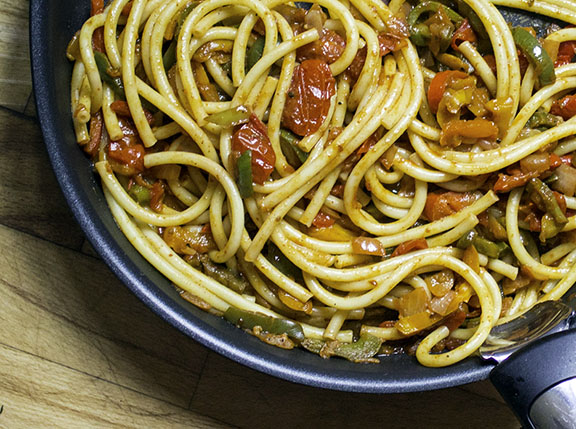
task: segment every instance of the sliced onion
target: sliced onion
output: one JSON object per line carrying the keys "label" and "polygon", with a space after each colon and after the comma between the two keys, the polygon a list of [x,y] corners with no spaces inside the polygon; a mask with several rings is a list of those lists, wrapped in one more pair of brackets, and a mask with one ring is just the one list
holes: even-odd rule
{"label": "sliced onion", "polygon": [[433,325],[440,320],[441,320],[442,316],[430,313],[429,311],[423,311],[413,315],[405,317],[401,317],[395,326],[402,334],[407,335],[411,335],[421,331]]}
{"label": "sliced onion", "polygon": [[324,23],[327,17],[326,16],[319,5],[314,4],[309,10],[306,14],[305,19],[305,24],[308,29],[315,28],[318,32],[321,36],[323,32]]}
{"label": "sliced onion", "polygon": [[281,289],[279,289],[277,294],[280,301],[292,310],[301,311],[309,315],[312,313],[313,304],[310,300],[305,303],[302,302],[293,296]]}
{"label": "sliced onion", "polygon": [[398,303],[398,309],[400,317],[407,317],[425,311],[428,307],[428,297],[425,290],[422,288],[416,288],[411,292],[399,298]]}
{"label": "sliced onion", "polygon": [[454,300],[457,296],[457,295],[453,290],[449,290],[446,294],[441,297],[436,297],[431,300],[429,305],[431,310],[440,315],[445,316],[451,313],[452,305],[451,305]]}
{"label": "sliced onion", "polygon": [[426,278],[426,282],[428,285],[430,291],[434,296],[439,297],[444,296],[447,292],[453,288],[454,284],[454,275],[452,271],[448,270],[443,270],[435,274],[431,275]]}
{"label": "sliced onion", "polygon": [[557,177],[556,181],[552,183],[551,187],[555,190],[562,193],[566,196],[572,197],[576,192],[576,169],[566,164],[562,164],[557,168],[554,171]]}

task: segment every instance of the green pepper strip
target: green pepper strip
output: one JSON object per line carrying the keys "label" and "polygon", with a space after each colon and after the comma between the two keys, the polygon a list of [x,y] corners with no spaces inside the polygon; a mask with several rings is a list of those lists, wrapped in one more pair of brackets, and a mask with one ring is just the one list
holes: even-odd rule
{"label": "green pepper strip", "polygon": [[226,127],[239,125],[248,122],[250,115],[250,111],[245,105],[241,105],[236,107],[212,114],[206,117],[206,121],[222,126]]}
{"label": "green pepper strip", "polygon": [[476,249],[481,253],[491,258],[498,258],[502,249],[498,244],[492,241],[478,235],[473,238],[472,242]]}
{"label": "green pepper strip", "polygon": [[267,251],[267,259],[278,269],[284,274],[289,277],[293,279],[302,279],[302,274],[301,270],[288,259],[278,248],[278,247],[271,242],[268,242]]}
{"label": "green pepper strip", "polygon": [[290,145],[294,151],[300,161],[300,162],[304,163],[307,159],[309,154],[301,149],[299,148],[298,144],[300,140],[296,135],[285,129],[280,129],[280,137],[281,141],[285,143]]}
{"label": "green pepper strip", "polygon": [[114,92],[120,99],[125,100],[125,94],[123,85],[122,81],[120,77],[115,77],[110,73],[113,69],[106,55],[99,51],[95,51],[94,55],[97,67],[102,80],[106,83],[112,88]]}
{"label": "green pepper strip", "polygon": [[457,247],[464,250],[465,249],[472,245],[472,242],[477,233],[475,230],[471,230],[465,234],[457,241],[456,246]]}
{"label": "green pepper strip", "polygon": [[528,252],[534,259],[539,260],[539,251],[536,243],[533,238],[532,234],[528,231],[524,229],[520,229],[520,234],[521,242]]}
{"label": "green pepper strip", "polygon": [[474,10],[467,4],[463,0],[457,1],[458,7],[459,12],[463,14],[467,18],[470,25],[478,37],[479,41],[478,43],[484,45],[489,45],[489,37],[483,23],[482,22]]}
{"label": "green pepper strip", "polygon": [[128,192],[131,197],[141,205],[148,205],[151,199],[151,193],[149,189],[144,186],[137,184],[133,184],[130,188]]}
{"label": "green pepper strip", "polygon": [[535,36],[525,29],[521,27],[516,27],[512,29],[512,33],[515,43],[534,66],[539,77],[540,86],[548,85],[554,83],[556,79],[553,61],[551,59],[546,51]]}
{"label": "green pepper strip", "polygon": [[178,15],[176,28],[174,32],[175,37],[176,35],[177,37],[179,33],[181,28],[189,14],[191,13],[194,8],[200,4],[200,2],[198,1],[192,1],[187,4]]}
{"label": "green pepper strip", "polygon": [[527,190],[531,198],[540,199],[545,208],[547,213],[553,218],[556,223],[564,225],[568,222],[568,220],[560,208],[558,203],[551,189],[538,178],[532,178],[527,185]]}
{"label": "green pepper strip", "polygon": [[471,245],[475,247],[479,253],[485,254],[487,256],[491,258],[498,258],[501,252],[506,249],[506,246],[502,246],[501,244],[497,243],[480,236],[475,230],[471,230],[459,239],[457,243],[457,248],[465,249]]}
{"label": "green pepper strip", "polygon": [[540,233],[539,238],[541,242],[545,242],[547,239],[552,238],[562,231],[564,224],[559,224],[548,214],[544,214],[541,219],[541,229]]}
{"label": "green pepper strip", "polygon": [[249,287],[249,283],[244,278],[239,276],[226,267],[217,265],[212,262],[209,257],[200,258],[205,274],[238,293],[243,293]]}
{"label": "green pepper strip", "polygon": [[[374,357],[379,351],[383,341],[379,338],[369,334],[363,334],[356,342],[350,343],[339,343],[334,347],[330,349],[330,352],[336,356],[342,357],[353,362],[360,362],[368,360]],[[307,339],[302,342],[302,346],[308,350],[316,353],[320,353],[326,344],[325,340],[315,339]]]}
{"label": "green pepper strip", "polygon": [[163,56],[163,65],[165,70],[167,70],[171,69],[174,64],[176,64],[177,59],[176,56],[177,43],[174,39],[170,44]]}
{"label": "green pepper strip", "polygon": [[240,194],[242,198],[250,198],[253,194],[252,167],[252,159],[251,150],[247,150],[241,154],[237,161],[238,177],[238,186]]}
{"label": "green pepper strip", "polygon": [[464,20],[464,18],[452,9],[441,3],[436,1],[424,1],[412,9],[408,16],[407,21],[410,28],[414,27],[419,18],[423,13],[430,12],[436,12],[442,7],[446,13],[449,18],[456,24],[456,28],[460,26]]}
{"label": "green pepper strip", "polygon": [[224,314],[224,318],[230,322],[244,329],[252,329],[257,326],[261,327],[263,331],[278,335],[287,334],[290,338],[299,342],[305,339],[304,333],[301,325],[296,322],[286,319],[281,319],[243,310],[233,307],[229,307]]}
{"label": "green pepper strip", "polygon": [[246,57],[246,72],[248,72],[260,59],[262,57],[265,44],[265,37],[260,37],[256,39],[256,40],[248,50]]}
{"label": "green pepper strip", "polygon": [[424,47],[427,46],[431,36],[430,30],[428,26],[424,24],[418,24],[410,28],[410,39],[415,45]]}

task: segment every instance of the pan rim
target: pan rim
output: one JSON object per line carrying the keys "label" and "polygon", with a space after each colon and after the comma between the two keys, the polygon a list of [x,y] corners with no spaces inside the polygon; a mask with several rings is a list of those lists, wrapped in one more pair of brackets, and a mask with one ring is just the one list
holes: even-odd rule
{"label": "pan rim", "polygon": [[319,357],[300,350],[281,351],[262,343],[226,322],[216,323],[179,304],[151,279],[134,260],[126,257],[125,250],[110,232],[107,224],[97,210],[93,203],[95,188],[89,189],[80,181],[79,172],[73,164],[78,157],[62,145],[64,131],[59,124],[65,119],[58,116],[55,106],[59,105],[54,90],[55,69],[54,44],[50,42],[55,30],[52,19],[63,19],[59,14],[50,13],[61,9],[61,0],[30,0],[30,49],[34,90],[38,118],[52,167],[69,206],[75,218],[94,248],[118,278],[142,301],[156,314],[188,336],[210,349],[242,365],[278,378],[314,387],[351,392],[372,393],[402,393],[432,390],[460,385],[486,379],[493,365],[474,357],[448,368],[427,368],[415,363],[415,359],[405,356],[392,356],[388,365],[414,375],[398,378],[384,365],[379,372],[366,365],[350,364],[339,360],[321,361]]}

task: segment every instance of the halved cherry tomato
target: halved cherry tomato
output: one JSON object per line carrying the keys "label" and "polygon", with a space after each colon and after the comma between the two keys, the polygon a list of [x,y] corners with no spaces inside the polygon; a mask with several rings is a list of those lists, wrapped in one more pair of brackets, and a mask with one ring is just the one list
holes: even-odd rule
{"label": "halved cherry tomato", "polygon": [[145,149],[143,145],[126,136],[121,139],[109,143],[107,152],[108,158],[114,170],[121,174],[128,175],[138,174],[144,170],[144,161]]}
{"label": "halved cherry tomato", "polygon": [[267,180],[274,168],[276,157],[267,133],[267,127],[255,114],[251,114],[248,122],[240,126],[233,135],[232,140],[232,149],[238,157],[247,150],[251,151],[252,160],[251,162],[253,179],[255,183],[262,184]]}
{"label": "halved cherry tomato", "polygon": [[282,117],[282,124],[296,134],[300,136],[307,136],[318,130],[326,118],[330,107],[330,99],[335,93],[335,80],[329,67],[325,61],[315,59],[311,59],[303,62],[295,69]]}
{"label": "halved cherry tomato", "polygon": [[447,87],[452,80],[468,78],[468,74],[464,72],[456,70],[448,70],[446,71],[438,72],[434,77],[430,83],[427,96],[428,96],[428,102],[432,112],[436,113],[441,100]]}

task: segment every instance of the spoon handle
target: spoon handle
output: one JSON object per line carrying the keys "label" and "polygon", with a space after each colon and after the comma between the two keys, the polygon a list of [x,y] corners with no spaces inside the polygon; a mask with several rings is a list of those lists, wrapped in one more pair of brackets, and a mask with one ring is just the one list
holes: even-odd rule
{"label": "spoon handle", "polygon": [[554,334],[533,342],[513,354],[506,360],[495,367],[489,376],[492,382],[502,396],[510,406],[525,428],[576,428],[576,329],[573,329]]}

